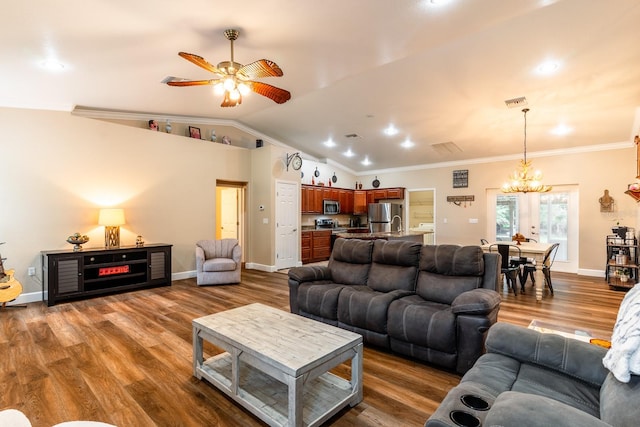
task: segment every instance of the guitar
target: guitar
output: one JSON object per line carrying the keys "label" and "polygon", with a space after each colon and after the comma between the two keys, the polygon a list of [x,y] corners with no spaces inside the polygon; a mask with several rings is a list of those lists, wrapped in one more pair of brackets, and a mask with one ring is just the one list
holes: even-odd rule
{"label": "guitar", "polygon": [[21,294],[23,289],[21,283],[13,277],[14,275],[14,269],[4,271],[6,277],[0,278],[0,301],[2,304],[2,308],[5,308],[7,302],[11,301],[15,299]]}

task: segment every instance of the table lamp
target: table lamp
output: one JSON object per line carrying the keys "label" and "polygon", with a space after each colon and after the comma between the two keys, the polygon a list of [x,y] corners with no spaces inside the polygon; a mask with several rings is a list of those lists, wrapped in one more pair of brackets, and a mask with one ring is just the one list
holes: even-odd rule
{"label": "table lamp", "polygon": [[123,209],[117,208],[111,208],[107,209],[101,209],[99,213],[99,225],[105,226],[105,246],[107,249],[120,248],[120,226],[125,224],[124,212]]}

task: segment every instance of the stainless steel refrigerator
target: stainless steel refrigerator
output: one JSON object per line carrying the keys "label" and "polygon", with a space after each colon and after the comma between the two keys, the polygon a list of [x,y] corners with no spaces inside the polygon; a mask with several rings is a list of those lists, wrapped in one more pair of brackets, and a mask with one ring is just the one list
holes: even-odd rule
{"label": "stainless steel refrigerator", "polygon": [[[368,217],[369,229],[371,233],[380,232],[385,232],[396,231],[402,218],[402,205],[395,203],[372,203],[368,205]],[[393,231],[391,225],[392,221],[396,215],[401,219],[396,218],[393,222]]]}

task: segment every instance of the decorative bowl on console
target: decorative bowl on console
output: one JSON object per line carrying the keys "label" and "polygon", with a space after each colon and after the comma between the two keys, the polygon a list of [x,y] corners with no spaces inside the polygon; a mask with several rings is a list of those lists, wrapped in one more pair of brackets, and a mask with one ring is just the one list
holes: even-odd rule
{"label": "decorative bowl on console", "polygon": [[66,241],[69,243],[74,245],[73,250],[74,251],[80,251],[82,250],[82,246],[80,245],[84,244],[89,241],[89,237],[86,235],[80,235],[82,234],[76,232],[72,235],[68,237]]}

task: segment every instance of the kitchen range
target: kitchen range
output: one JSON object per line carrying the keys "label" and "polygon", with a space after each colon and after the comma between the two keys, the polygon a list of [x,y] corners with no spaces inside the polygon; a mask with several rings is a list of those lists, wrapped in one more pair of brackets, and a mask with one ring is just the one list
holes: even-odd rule
{"label": "kitchen range", "polygon": [[332,249],[338,233],[343,233],[347,231],[347,229],[343,227],[339,227],[338,221],[331,219],[324,218],[315,220],[316,230],[331,230],[332,233],[331,238],[331,249]]}

